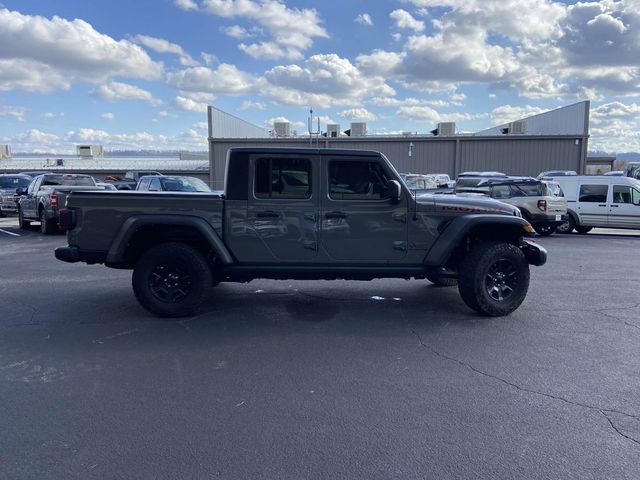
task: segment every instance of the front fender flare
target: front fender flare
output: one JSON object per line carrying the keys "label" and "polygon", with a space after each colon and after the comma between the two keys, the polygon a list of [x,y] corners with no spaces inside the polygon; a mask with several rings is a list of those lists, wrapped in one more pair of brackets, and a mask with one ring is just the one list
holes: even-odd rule
{"label": "front fender flare", "polygon": [[486,226],[509,230],[511,234],[515,231],[519,233],[518,237],[522,237],[527,235],[525,228],[530,223],[521,217],[505,215],[483,214],[473,214],[460,216],[452,220],[441,233],[429,250],[424,260],[424,266],[431,268],[439,268],[443,267],[455,249],[460,243],[475,228],[482,226]]}

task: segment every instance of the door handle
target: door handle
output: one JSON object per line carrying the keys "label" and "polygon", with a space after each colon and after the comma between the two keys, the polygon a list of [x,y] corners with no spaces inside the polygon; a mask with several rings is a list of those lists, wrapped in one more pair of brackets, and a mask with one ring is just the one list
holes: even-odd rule
{"label": "door handle", "polygon": [[270,210],[266,211],[258,212],[257,215],[258,218],[278,218],[279,216],[277,212]]}
{"label": "door handle", "polygon": [[618,208],[618,205],[611,205],[611,208]]}
{"label": "door handle", "polygon": [[333,211],[335,212],[328,212],[324,215],[327,219],[346,218],[347,216],[345,213],[337,211]]}
{"label": "door handle", "polygon": [[315,251],[317,247],[316,247],[317,245],[315,241],[303,241],[303,248]]}
{"label": "door handle", "polygon": [[598,204],[599,207],[605,207],[608,205],[604,204]]}

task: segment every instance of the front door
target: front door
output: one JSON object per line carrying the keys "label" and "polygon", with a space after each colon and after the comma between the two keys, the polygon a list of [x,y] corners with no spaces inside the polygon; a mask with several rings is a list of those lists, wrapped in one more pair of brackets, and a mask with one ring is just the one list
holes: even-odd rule
{"label": "front door", "polygon": [[250,164],[254,179],[253,190],[249,195],[247,218],[247,224],[257,242],[252,250],[244,253],[242,256],[253,263],[301,263],[314,261],[318,251],[318,159],[314,156],[299,154],[264,154],[251,157]]}
{"label": "front door", "polygon": [[578,212],[580,219],[580,224],[586,226],[608,226],[609,207],[608,198],[609,185],[604,184],[580,184],[579,197]]}
{"label": "front door", "polygon": [[608,226],[612,227],[631,228],[640,228],[640,191],[628,185],[613,185],[612,200],[610,204],[610,213]]}
{"label": "front door", "polygon": [[329,261],[338,261],[342,263],[391,264],[396,263],[405,257],[407,251],[408,229],[408,194],[403,190],[400,202],[396,202],[386,196],[387,182],[395,177],[380,157],[333,157],[327,154],[322,161],[322,186],[323,190],[320,215],[320,239],[323,256]]}

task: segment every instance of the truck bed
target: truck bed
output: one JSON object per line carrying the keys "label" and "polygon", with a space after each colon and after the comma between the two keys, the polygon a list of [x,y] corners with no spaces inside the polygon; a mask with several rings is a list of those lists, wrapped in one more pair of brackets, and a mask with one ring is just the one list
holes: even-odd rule
{"label": "truck bed", "polygon": [[184,217],[189,215],[203,219],[212,226],[218,235],[222,237],[222,218],[224,206],[223,196],[219,193],[165,192],[147,192],[103,191],[85,191],[73,192],[68,196],[66,206],[71,209],[77,209],[76,228],[68,232],[68,245],[91,245],[94,251],[108,251],[115,238],[126,221],[133,217],[149,215],[169,215],[174,214]]}

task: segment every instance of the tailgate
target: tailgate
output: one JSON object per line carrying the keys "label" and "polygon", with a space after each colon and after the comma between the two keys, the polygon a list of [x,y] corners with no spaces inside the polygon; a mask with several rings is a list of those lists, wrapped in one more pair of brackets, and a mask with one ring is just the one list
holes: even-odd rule
{"label": "tailgate", "polygon": [[550,214],[559,215],[563,215],[567,213],[567,202],[565,198],[561,197],[547,197],[547,212]]}

